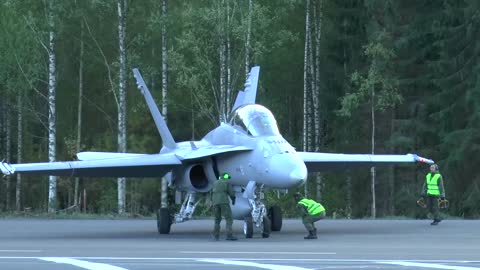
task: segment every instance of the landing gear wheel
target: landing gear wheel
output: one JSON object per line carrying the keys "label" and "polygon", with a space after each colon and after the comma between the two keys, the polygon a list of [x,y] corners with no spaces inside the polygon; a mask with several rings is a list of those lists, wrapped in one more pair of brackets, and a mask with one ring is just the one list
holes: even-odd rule
{"label": "landing gear wheel", "polygon": [[159,208],[157,212],[157,227],[159,234],[169,234],[172,222],[170,212],[168,208]]}
{"label": "landing gear wheel", "polygon": [[262,237],[263,238],[269,238],[269,237],[271,230],[271,224],[270,219],[266,216],[264,216],[263,219]]}
{"label": "landing gear wheel", "polygon": [[252,238],[253,236],[253,222],[252,217],[245,217],[244,222],[244,232],[245,238]]}
{"label": "landing gear wheel", "polygon": [[280,207],[275,205],[269,208],[268,215],[271,222],[271,230],[274,231],[280,231],[282,226],[282,214],[281,209]]}

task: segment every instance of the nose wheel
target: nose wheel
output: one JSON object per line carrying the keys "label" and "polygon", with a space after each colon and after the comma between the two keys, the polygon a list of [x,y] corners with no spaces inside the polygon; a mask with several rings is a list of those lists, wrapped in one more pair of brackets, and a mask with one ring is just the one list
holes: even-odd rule
{"label": "nose wheel", "polygon": [[247,238],[253,238],[254,230],[254,228],[258,227],[263,238],[269,238],[269,237],[271,230],[271,223],[270,219],[266,216],[263,217],[261,224],[254,224],[253,218],[250,216],[246,217],[245,216],[243,230],[246,239]]}
{"label": "nose wheel", "polygon": [[282,227],[282,219],[283,221],[281,209],[279,206],[275,205],[270,207],[268,212],[268,216],[271,222],[271,230],[274,231],[280,231]]}

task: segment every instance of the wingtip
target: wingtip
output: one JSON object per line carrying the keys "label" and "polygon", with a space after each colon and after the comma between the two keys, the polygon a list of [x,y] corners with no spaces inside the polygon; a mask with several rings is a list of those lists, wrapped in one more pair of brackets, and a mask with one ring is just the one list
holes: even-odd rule
{"label": "wingtip", "polygon": [[410,154],[414,156],[415,161],[428,164],[434,164],[435,162],[433,160],[422,157],[415,154]]}
{"label": "wingtip", "polygon": [[2,161],[1,163],[0,161],[0,169],[5,176],[6,176],[14,174],[15,170],[13,167],[12,167],[7,163]]}

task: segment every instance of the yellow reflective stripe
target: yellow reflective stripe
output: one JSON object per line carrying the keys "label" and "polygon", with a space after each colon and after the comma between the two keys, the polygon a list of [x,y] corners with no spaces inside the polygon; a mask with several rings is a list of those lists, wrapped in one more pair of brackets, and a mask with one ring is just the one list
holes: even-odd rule
{"label": "yellow reflective stripe", "polygon": [[303,199],[299,201],[298,204],[300,204],[306,206],[308,209],[308,200],[307,199]]}

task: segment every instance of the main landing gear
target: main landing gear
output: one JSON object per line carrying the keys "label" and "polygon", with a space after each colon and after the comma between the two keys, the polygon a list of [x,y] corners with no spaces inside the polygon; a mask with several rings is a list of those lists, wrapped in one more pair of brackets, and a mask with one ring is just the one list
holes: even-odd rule
{"label": "main landing gear", "polygon": [[184,222],[191,219],[196,207],[200,201],[197,198],[196,193],[189,193],[186,197],[182,205],[180,210],[178,214],[173,215],[169,208],[160,208],[157,213],[157,227],[159,234],[169,234],[172,223],[179,223]]}

